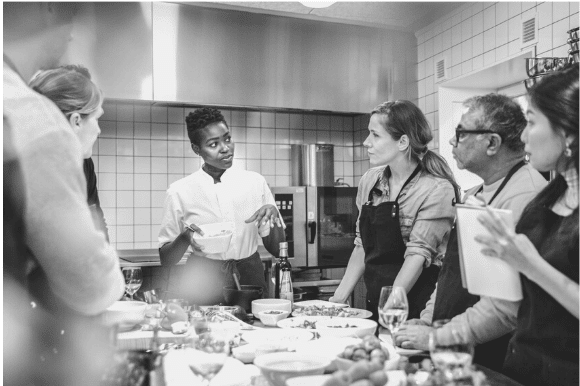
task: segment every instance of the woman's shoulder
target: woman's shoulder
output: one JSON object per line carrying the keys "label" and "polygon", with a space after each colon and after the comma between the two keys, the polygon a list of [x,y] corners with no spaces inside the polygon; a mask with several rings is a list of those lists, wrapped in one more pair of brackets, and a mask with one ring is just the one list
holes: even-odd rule
{"label": "woman's shoulder", "polygon": [[382,174],[383,173],[386,166],[382,166],[372,167],[365,172],[361,178],[359,184],[359,186],[365,186],[370,183],[375,184],[377,180]]}
{"label": "woman's shoulder", "polygon": [[423,171],[420,176],[418,182],[420,184],[431,188],[428,190],[439,190],[443,189],[444,190],[448,189],[453,191],[453,186],[449,180],[445,178],[433,175],[433,174]]}

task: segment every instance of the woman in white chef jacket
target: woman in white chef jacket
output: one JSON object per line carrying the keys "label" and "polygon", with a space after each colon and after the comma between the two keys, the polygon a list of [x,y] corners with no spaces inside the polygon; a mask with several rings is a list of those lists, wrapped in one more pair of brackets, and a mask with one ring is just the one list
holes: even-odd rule
{"label": "woman in white chef jacket", "polygon": [[[181,282],[182,295],[194,304],[211,305],[224,302],[222,291],[224,286],[234,285],[233,274],[238,272],[241,284],[258,285],[266,288],[263,267],[257,250],[259,239],[259,226],[263,231],[270,225],[269,234],[261,239],[269,252],[277,256],[280,241],[285,241],[284,229],[272,194],[263,176],[257,173],[232,167],[235,147],[228,125],[220,111],[213,108],[199,108],[186,117],[188,134],[193,151],[205,161],[200,170],[170,185],[166,195],[163,218],[159,235],[160,260],[163,267],[177,264],[188,250],[192,252],[187,261],[187,268]],[[188,224],[199,233],[198,225],[231,221],[234,227],[230,246],[225,254],[206,254],[193,237],[194,232],[183,224]]]}

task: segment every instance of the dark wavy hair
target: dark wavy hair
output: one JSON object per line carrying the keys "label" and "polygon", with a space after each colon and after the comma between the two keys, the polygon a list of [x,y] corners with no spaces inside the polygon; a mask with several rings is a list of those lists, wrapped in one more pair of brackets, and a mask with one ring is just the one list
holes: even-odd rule
{"label": "dark wavy hair", "polygon": [[[542,112],[547,118],[553,130],[562,130],[568,135],[572,135],[574,139],[569,147],[572,153],[571,158],[562,157],[567,163],[566,167],[573,165],[578,173],[579,167],[578,139],[579,129],[579,64],[576,63],[545,76],[528,91],[528,99],[530,104]],[[558,175],[536,196],[528,206],[537,205],[548,207],[552,205],[563,195],[567,188],[567,183],[562,175]]]}
{"label": "dark wavy hair", "polygon": [[478,129],[491,130],[499,134],[504,144],[511,150],[523,154],[525,145],[521,140],[521,135],[526,126],[527,122],[521,107],[517,102],[505,95],[491,93],[486,95],[473,97],[466,100],[464,104],[471,111],[481,111],[476,122]]}
{"label": "dark wavy hair", "polygon": [[456,200],[459,200],[460,194],[460,187],[456,182],[449,166],[443,157],[428,149],[427,145],[433,138],[429,124],[421,110],[416,105],[409,101],[405,100],[383,102],[372,110],[371,115],[377,114],[381,116],[380,121],[382,125],[394,140],[399,140],[403,135],[407,135],[409,141],[408,154],[409,158],[414,160],[419,163],[426,172],[435,176],[448,180],[454,188]]}
{"label": "dark wavy hair", "polygon": [[194,112],[190,112],[185,119],[189,138],[191,143],[200,146],[200,130],[211,124],[218,123],[223,123],[229,128],[221,111],[214,108],[206,108],[197,108]]}

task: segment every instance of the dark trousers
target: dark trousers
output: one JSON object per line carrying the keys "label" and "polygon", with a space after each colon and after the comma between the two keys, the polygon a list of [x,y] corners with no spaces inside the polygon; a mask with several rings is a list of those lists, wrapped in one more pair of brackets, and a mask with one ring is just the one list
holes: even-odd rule
{"label": "dark trousers", "polygon": [[190,257],[183,275],[181,285],[182,296],[192,304],[203,305],[210,305],[225,304],[225,300],[223,296],[223,287],[236,285],[233,278],[233,272],[237,273],[240,280],[240,284],[261,286],[266,292],[266,284],[264,274],[264,268],[258,253],[257,252],[248,258],[237,260],[215,260],[197,257]]}

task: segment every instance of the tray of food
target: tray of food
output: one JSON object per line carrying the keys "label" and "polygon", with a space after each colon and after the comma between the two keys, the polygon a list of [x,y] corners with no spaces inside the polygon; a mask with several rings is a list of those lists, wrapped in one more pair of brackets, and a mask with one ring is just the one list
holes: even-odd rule
{"label": "tray of food", "polygon": [[364,318],[368,318],[372,316],[372,312],[367,310],[345,307],[338,307],[334,306],[328,307],[321,307],[314,305],[313,306],[301,307],[296,308],[292,313],[292,316],[324,316],[347,317]]}
{"label": "tray of food", "polygon": [[277,326],[284,329],[292,328],[303,329],[312,331],[316,331],[316,325],[319,321],[331,319],[333,317],[327,316],[299,316],[297,317],[293,317],[281,320],[277,322]]}
{"label": "tray of food", "polygon": [[348,304],[329,302],[331,301],[319,300],[305,300],[307,301],[294,302],[294,306],[297,308],[301,308],[315,306],[320,308],[325,307],[337,307],[342,308],[350,306]]}

